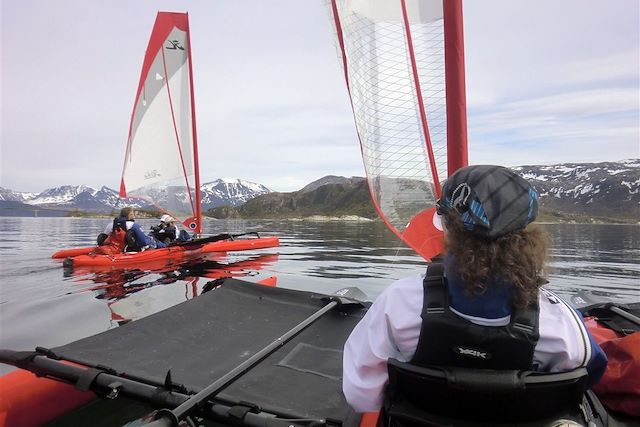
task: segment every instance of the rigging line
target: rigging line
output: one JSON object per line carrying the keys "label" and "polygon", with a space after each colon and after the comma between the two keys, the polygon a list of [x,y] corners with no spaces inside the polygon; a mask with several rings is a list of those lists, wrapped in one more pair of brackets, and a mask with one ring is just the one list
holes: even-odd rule
{"label": "rigging line", "polygon": [[194,205],[193,200],[191,193],[191,189],[188,181],[187,174],[182,151],[182,147],[180,141],[180,137],[178,133],[177,127],[169,83],[169,79],[166,66],[165,52],[164,43],[161,48],[163,65],[165,84],[166,85],[169,102],[175,135],[181,163],[185,180],[190,203],[191,205],[192,213],[195,213]]}
{"label": "rigging line", "polygon": [[405,31],[413,75],[421,121],[428,153],[435,188],[437,197],[440,198],[441,192],[437,169],[433,152],[426,115],[419,79],[413,44],[405,0],[400,0],[402,11]]}

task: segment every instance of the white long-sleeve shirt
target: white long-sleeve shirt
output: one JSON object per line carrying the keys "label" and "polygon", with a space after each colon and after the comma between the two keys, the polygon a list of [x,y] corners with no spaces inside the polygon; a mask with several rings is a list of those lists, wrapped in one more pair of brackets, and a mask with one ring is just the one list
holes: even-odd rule
{"label": "white long-sleeve shirt", "polygon": [[[423,306],[423,276],[415,275],[393,283],[377,298],[363,318],[353,330],[344,347],[343,362],[343,391],[348,402],[358,412],[377,411],[381,408],[384,390],[388,380],[387,359],[394,358],[406,362],[410,361],[416,351],[422,323],[421,313]],[[543,289],[539,294],[539,338],[534,353],[534,364],[539,371],[556,372],[587,365],[591,357],[592,348],[588,334],[579,314],[551,292]],[[504,326],[510,322],[510,316],[493,318],[465,315],[452,307],[453,311],[474,323],[487,326]]]}

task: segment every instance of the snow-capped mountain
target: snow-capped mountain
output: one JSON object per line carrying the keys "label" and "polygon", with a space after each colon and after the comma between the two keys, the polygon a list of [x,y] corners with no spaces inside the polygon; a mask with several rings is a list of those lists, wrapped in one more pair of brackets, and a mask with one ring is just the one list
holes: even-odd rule
{"label": "snow-capped mountain", "polygon": [[33,198],[37,196],[38,193],[21,192],[17,192],[6,188],[0,187],[0,201],[7,201],[24,202]]}
{"label": "snow-capped mountain", "polygon": [[92,197],[95,197],[97,190],[84,185],[74,186],[66,185],[64,186],[47,189],[41,193],[37,194],[33,198],[24,200],[29,204],[36,205],[65,205],[71,203],[78,197],[86,200]]}
{"label": "snow-capped mountain", "polygon": [[[0,201],[24,203],[33,206],[66,210],[112,213],[117,207],[130,206],[137,208],[150,208],[148,204],[138,199],[119,199],[117,191],[105,186],[96,189],[83,185],[74,186],[66,185],[60,187],[50,188],[40,193],[34,193],[18,192],[0,187]],[[262,185],[238,179],[220,179],[201,185],[203,210],[225,205],[238,206],[259,195],[269,193],[269,189]],[[176,199],[181,203],[186,203],[189,196],[185,193],[169,194],[165,191],[154,195],[156,200],[162,200],[171,197]]]}
{"label": "snow-capped mountain", "polygon": [[[640,223],[640,158],[626,161],[583,164],[567,163],[548,166],[522,166],[512,168],[528,179],[540,194],[541,217],[549,220],[599,222],[629,222]],[[333,212],[358,212],[358,216],[377,217],[375,210],[369,208],[369,192],[367,186],[353,187],[365,178],[326,176],[305,186],[302,190],[292,193],[276,193],[256,198],[239,208],[236,213],[240,216],[257,218],[274,217],[296,217],[312,215],[329,215]],[[399,191],[410,191],[414,186],[424,185],[424,181],[402,180],[395,180],[394,184]],[[220,211],[221,218],[231,213]],[[343,197],[346,191],[349,197]]]}
{"label": "snow-capped mountain", "polygon": [[[640,222],[640,158],[615,162],[589,163],[567,163],[552,165],[535,165],[512,168],[530,181],[540,194],[540,203],[543,210],[553,212]],[[38,194],[17,192],[0,187],[0,208],[7,203],[25,203],[39,209],[75,210],[96,212],[113,213],[115,209],[127,205],[138,207],[149,207],[135,199],[119,200],[117,192],[107,187],[96,189],[82,186],[65,186],[48,189]],[[237,207],[254,198],[271,192],[268,188],[262,185],[238,179],[219,179],[201,185],[203,211],[213,208],[226,205]],[[349,178],[330,176],[311,183],[299,192],[304,193],[312,191],[323,185],[339,183],[356,183],[364,178],[353,177]],[[158,197],[170,197],[183,204],[189,200],[187,193],[178,193],[170,194],[158,194]],[[0,209],[1,215],[9,214]]]}
{"label": "snow-capped mountain", "polygon": [[239,206],[252,199],[260,195],[269,193],[272,191],[263,185],[239,179],[229,178],[221,178],[201,185],[201,193],[203,209],[204,210],[226,205],[234,206]]}
{"label": "snow-capped mountain", "polygon": [[539,193],[541,206],[548,210],[567,213],[605,217],[633,219],[640,221],[640,159],[630,159],[617,162],[587,163],[568,163],[545,166],[520,166],[513,169],[529,180]]}

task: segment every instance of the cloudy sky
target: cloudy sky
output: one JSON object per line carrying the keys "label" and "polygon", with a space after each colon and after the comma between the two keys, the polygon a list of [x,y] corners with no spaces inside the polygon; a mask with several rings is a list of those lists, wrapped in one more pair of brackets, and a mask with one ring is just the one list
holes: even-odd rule
{"label": "cloudy sky", "polygon": [[[19,191],[38,191],[65,184],[118,188],[130,116],[144,53],[157,10],[190,12],[201,171],[203,183],[221,177],[235,177],[260,183],[276,191],[293,191],[324,175],[363,176],[364,172],[349,103],[323,0],[156,0],[1,0],[2,51],[0,186]],[[470,163],[497,163],[509,166],[566,162],[595,162],[640,157],[640,3],[636,0],[468,0],[464,2]]]}

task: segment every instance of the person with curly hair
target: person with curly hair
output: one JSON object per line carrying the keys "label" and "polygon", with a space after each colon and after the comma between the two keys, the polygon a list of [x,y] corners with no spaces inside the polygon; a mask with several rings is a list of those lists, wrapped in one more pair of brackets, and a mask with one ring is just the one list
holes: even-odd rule
{"label": "person with curly hair", "polygon": [[546,262],[550,240],[548,234],[533,222],[538,212],[538,194],[526,180],[507,168],[487,164],[461,168],[445,181],[437,209],[445,234],[445,254],[428,265],[426,276],[417,275],[396,281],[384,290],[352,332],[345,345],[343,357],[343,391],[348,402],[358,412],[377,411],[381,408],[388,379],[387,360],[391,358],[421,366],[448,366],[461,368],[558,372],[585,366],[591,383],[597,382],[604,372],[607,362],[605,355],[589,334],[579,314],[545,286]]}

